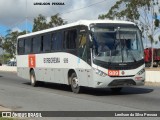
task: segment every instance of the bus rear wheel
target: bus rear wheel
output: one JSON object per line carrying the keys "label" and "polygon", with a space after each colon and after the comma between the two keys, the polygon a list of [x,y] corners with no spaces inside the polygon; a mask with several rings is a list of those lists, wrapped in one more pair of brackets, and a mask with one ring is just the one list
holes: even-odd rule
{"label": "bus rear wheel", "polygon": [[82,89],[81,85],[80,87],[79,84],[78,78],[76,74],[77,73],[72,73],[71,78],[71,88],[74,93],[80,93]]}
{"label": "bus rear wheel", "polygon": [[112,92],[115,93],[120,93],[122,89],[122,87],[117,87],[119,88],[111,88]]}
{"label": "bus rear wheel", "polygon": [[36,87],[37,85],[37,83],[35,73],[33,69],[30,73],[30,82],[33,87]]}

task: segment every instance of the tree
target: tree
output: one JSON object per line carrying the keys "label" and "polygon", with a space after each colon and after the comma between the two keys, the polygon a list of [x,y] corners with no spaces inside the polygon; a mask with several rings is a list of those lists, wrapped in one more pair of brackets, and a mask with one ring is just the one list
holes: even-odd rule
{"label": "tree", "polygon": [[26,31],[20,32],[16,31],[12,32],[13,31],[9,30],[7,31],[7,35],[6,35],[2,44],[2,46],[3,50],[4,50],[9,54],[10,58],[14,58],[16,53],[17,36],[18,37],[20,35],[22,35],[26,33]]}
{"label": "tree", "polygon": [[[148,36],[149,41],[150,39],[152,49],[152,53],[153,53],[153,44],[158,42],[158,38],[156,38],[157,33],[160,31],[159,25],[160,21],[158,18],[159,12],[160,14],[160,9],[158,0],[118,0],[111,8],[107,14],[103,14],[98,17],[100,19],[107,19],[105,18],[114,19],[118,19],[131,21],[136,23],[140,28],[143,34],[143,37],[146,37],[146,40]],[[151,67],[153,67],[153,54],[152,54],[152,58]]]}
{"label": "tree", "polygon": [[4,37],[0,35],[0,48],[2,48],[2,44],[4,40]]}
{"label": "tree", "polygon": [[11,55],[7,53],[2,54],[4,55],[0,55],[0,63],[5,64],[12,58],[14,57],[11,57]]}
{"label": "tree", "polygon": [[60,16],[59,18],[59,14],[56,14],[52,16],[51,15],[51,19],[49,23],[48,22],[49,28],[55,27],[66,24],[68,22],[64,21]]}
{"label": "tree", "polygon": [[60,14],[56,14],[50,17],[50,21],[47,23],[46,17],[40,14],[37,18],[34,19],[33,31],[32,29],[33,32],[46,29],[49,28],[50,28],[62,25],[66,24],[67,22],[62,19],[59,15]]}
{"label": "tree", "polygon": [[36,19],[35,17],[34,20],[33,31],[32,29],[33,32],[45,29],[49,28],[48,27],[48,26],[46,22],[47,21],[45,17],[46,16],[44,16],[40,14],[39,15]]}

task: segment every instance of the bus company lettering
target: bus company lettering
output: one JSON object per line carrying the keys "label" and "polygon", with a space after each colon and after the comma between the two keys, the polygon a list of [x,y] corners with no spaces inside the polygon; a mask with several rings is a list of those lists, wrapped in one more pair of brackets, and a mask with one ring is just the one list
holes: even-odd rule
{"label": "bus company lettering", "polygon": [[52,57],[50,58],[45,58],[43,59],[44,63],[60,63],[60,58],[58,57]]}
{"label": "bus company lettering", "polygon": [[36,67],[36,61],[35,63],[36,59],[36,58],[34,54],[30,54],[29,56],[28,54],[28,64],[30,68],[32,68]]}

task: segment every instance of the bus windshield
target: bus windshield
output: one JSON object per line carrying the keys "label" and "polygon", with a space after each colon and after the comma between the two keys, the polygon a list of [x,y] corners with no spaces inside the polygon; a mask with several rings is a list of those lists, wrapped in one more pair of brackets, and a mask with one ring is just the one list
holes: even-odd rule
{"label": "bus windshield", "polygon": [[141,39],[141,37],[139,29],[135,26],[134,25],[130,27],[126,26],[118,25],[106,27],[105,25],[97,26],[96,25],[91,27],[93,46],[93,60],[96,60],[104,62],[113,63],[120,63],[135,62],[143,59],[143,47]]}

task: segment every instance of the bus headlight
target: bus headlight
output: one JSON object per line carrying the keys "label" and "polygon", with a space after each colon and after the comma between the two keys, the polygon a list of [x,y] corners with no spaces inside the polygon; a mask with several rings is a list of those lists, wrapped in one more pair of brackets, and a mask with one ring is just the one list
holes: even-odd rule
{"label": "bus headlight", "polygon": [[100,70],[93,68],[93,69],[96,73],[97,74],[103,77],[107,76],[107,74]]}
{"label": "bus headlight", "polygon": [[136,74],[140,75],[144,73],[145,71],[144,67],[143,69],[142,69]]}

